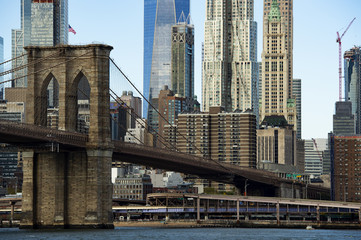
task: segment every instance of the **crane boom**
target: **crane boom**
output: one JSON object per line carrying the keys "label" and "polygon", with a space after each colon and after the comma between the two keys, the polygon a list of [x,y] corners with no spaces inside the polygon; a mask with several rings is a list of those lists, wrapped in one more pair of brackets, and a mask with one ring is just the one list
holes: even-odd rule
{"label": "crane boom", "polygon": [[352,24],[355,21],[356,17],[349,23],[349,24],[346,29],[341,36],[341,38],[339,32],[337,32],[337,38],[336,42],[340,43],[339,44],[339,101],[342,101],[342,44],[341,40]]}

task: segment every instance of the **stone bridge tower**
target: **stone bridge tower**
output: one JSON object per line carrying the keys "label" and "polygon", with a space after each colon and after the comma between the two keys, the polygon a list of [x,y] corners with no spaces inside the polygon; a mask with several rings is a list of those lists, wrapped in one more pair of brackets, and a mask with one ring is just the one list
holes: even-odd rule
{"label": "stone bridge tower", "polygon": [[89,103],[90,109],[90,121],[87,148],[71,149],[61,145],[55,152],[47,148],[29,147],[23,151],[23,170],[24,174],[22,211],[23,213],[22,228],[47,228],[51,227],[68,228],[113,228],[112,203],[111,165],[113,149],[110,136],[109,111],[109,56],[112,46],[98,45],[43,47],[26,47],[29,65],[28,70],[28,83],[26,101],[26,122],[46,127],[47,123],[48,92],[47,88],[51,80],[56,79],[58,90],[58,129],[73,133],[77,131],[78,113],[78,85],[81,79],[86,79],[90,87]]}

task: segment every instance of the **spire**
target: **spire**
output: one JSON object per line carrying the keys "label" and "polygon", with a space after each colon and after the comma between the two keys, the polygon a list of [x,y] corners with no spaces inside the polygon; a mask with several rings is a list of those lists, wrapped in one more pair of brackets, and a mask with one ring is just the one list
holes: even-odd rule
{"label": "spire", "polygon": [[271,7],[271,10],[270,10],[268,18],[269,18],[269,21],[280,21],[281,19],[281,15],[278,2],[276,1],[278,0],[273,0]]}

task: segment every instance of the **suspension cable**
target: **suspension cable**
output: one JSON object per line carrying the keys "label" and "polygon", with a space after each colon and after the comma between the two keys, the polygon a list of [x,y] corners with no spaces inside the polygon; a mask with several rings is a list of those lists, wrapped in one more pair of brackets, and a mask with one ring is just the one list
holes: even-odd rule
{"label": "suspension cable", "polygon": [[[110,60],[121,73],[125,78],[132,86],[142,97],[158,114],[160,116],[174,129],[175,129],[163,115],[150,103],[148,99],[144,97],[144,96],[138,89],[129,79],[117,65],[112,58],[109,57]],[[186,141],[186,142],[191,144],[194,148],[202,154],[204,159],[204,153],[196,146],[191,142],[182,134],[177,130],[176,130],[179,135],[183,137]],[[226,170],[227,170],[234,173],[235,172],[231,169],[224,167],[219,161],[212,159],[209,155],[208,158],[206,156],[206,159],[214,162]]]}
{"label": "suspension cable", "polygon": [[34,65],[44,61],[49,58],[56,55],[61,52],[56,52],[48,56],[40,58],[40,59],[34,61],[28,62],[28,63],[11,69],[0,73],[0,77],[3,76],[7,75],[7,74],[15,72],[25,68],[31,65]]}
{"label": "suspension cable", "polygon": [[5,64],[19,58],[21,58],[27,55],[27,53],[23,54],[17,57],[13,58],[1,63],[0,64],[1,65]]}

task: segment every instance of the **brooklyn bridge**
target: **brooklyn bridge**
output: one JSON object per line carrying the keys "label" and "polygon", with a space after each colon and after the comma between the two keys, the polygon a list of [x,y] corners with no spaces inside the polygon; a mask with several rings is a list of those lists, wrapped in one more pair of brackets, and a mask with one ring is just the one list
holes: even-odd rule
{"label": "brooklyn bridge", "polygon": [[[25,123],[0,120],[0,142],[16,146],[22,151],[23,165],[23,190],[22,209],[23,219],[20,225],[24,228],[47,227],[90,227],[113,228],[111,168],[113,161],[121,161],[194,175],[204,179],[235,185],[242,192],[249,184],[248,193],[257,196],[287,198],[317,198],[319,193],[329,194],[327,189],[313,186],[297,181],[281,178],[271,172],[250,168],[246,168],[184,153],[172,149],[151,147],[141,144],[133,144],[111,139],[110,130],[109,108],[111,99],[119,101],[116,89],[111,89],[109,70],[111,64],[115,65],[121,75],[130,81],[109,57],[112,47],[107,45],[94,44],[84,46],[26,47],[27,64],[0,74],[9,74],[21,68],[27,68],[26,74],[7,81],[12,82],[27,77],[27,91],[18,91],[24,95],[18,97],[26,100]],[[89,85],[90,93],[82,93],[88,98],[90,107],[90,124],[88,133],[78,133],[77,128],[77,120],[79,84],[85,78]],[[47,127],[47,88],[50,82],[55,79],[59,87],[58,103],[59,107],[58,128]]]}

